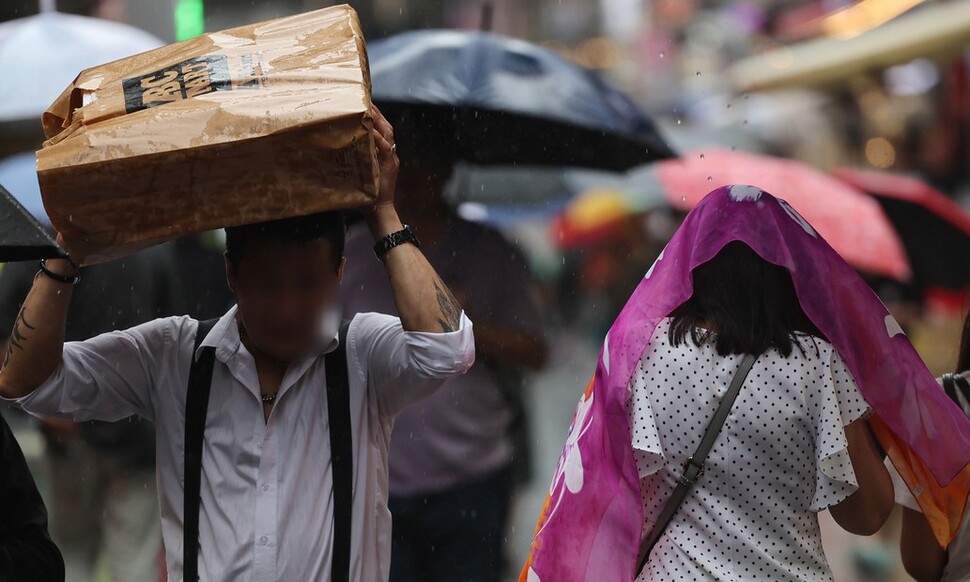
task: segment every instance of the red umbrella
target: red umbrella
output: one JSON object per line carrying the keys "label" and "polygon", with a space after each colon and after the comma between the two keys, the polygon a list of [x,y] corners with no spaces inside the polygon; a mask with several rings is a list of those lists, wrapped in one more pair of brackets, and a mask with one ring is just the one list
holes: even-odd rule
{"label": "red umbrella", "polygon": [[970,212],[931,186],[916,178],[887,172],[844,168],[831,172],[835,177],[852,186],[873,195],[885,211],[902,240],[912,263],[915,279],[923,283],[955,289],[964,289],[970,284]]}
{"label": "red umbrella", "polygon": [[785,159],[720,149],[699,149],[675,160],[663,161],[656,165],[658,177],[668,199],[675,207],[685,210],[693,208],[708,192],[723,185],[752,184],[788,201],[831,245],[846,261],[865,272],[905,281],[911,277],[911,269],[901,241],[886,215],[875,200],[861,191],[803,163]]}

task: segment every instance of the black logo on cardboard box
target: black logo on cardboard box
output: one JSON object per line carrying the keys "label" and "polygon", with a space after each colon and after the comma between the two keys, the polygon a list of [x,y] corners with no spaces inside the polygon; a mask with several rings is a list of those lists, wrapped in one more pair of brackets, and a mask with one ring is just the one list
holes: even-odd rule
{"label": "black logo on cardboard box", "polygon": [[234,83],[230,72],[229,61],[225,55],[209,55],[188,60],[145,75],[123,80],[123,86],[127,113],[188,99],[217,91],[259,88],[261,78],[257,75],[256,55],[244,55],[239,57],[240,79]]}

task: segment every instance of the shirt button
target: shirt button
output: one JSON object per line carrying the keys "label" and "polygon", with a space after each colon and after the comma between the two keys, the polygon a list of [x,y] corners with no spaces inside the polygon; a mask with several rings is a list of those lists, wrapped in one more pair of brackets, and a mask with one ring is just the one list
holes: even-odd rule
{"label": "shirt button", "polygon": [[268,483],[264,483],[261,487],[261,488],[263,492],[267,492],[270,488],[270,486]]}
{"label": "shirt button", "polygon": [[265,536],[261,536],[259,540],[260,545],[267,545],[268,541],[268,540],[267,536],[263,535]]}

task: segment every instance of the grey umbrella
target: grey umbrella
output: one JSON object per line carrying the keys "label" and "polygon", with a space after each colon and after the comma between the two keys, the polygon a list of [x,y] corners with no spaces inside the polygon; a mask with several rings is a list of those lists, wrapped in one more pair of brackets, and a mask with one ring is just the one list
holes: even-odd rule
{"label": "grey umbrella", "polygon": [[19,261],[37,260],[47,258],[63,257],[64,253],[40,224],[4,187],[0,184],[0,263]]}

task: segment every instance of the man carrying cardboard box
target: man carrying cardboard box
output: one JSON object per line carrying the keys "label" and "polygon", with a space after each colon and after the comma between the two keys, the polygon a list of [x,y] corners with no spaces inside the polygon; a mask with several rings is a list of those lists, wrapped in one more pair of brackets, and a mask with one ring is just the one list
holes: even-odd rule
{"label": "man carrying cardboard box", "polygon": [[[390,561],[390,516],[387,506],[387,455],[393,417],[407,404],[429,394],[446,379],[466,371],[475,360],[472,329],[460,306],[419,250],[415,234],[400,223],[393,201],[398,165],[391,125],[376,110],[374,137],[381,176],[378,200],[365,216],[387,270],[401,318],[361,313],[346,327],[330,316],[343,270],[344,223],[337,215],[324,214],[227,229],[227,277],[238,304],[216,322],[199,322],[187,317],[162,319],[81,342],[63,343],[67,308],[78,269],[66,259],[43,263],[20,314],[0,377],[0,394],[36,415],[112,421],[135,413],[157,423],[159,493],[169,581],[386,580]],[[77,262],[84,262],[85,248],[74,240],[62,240]]]}

